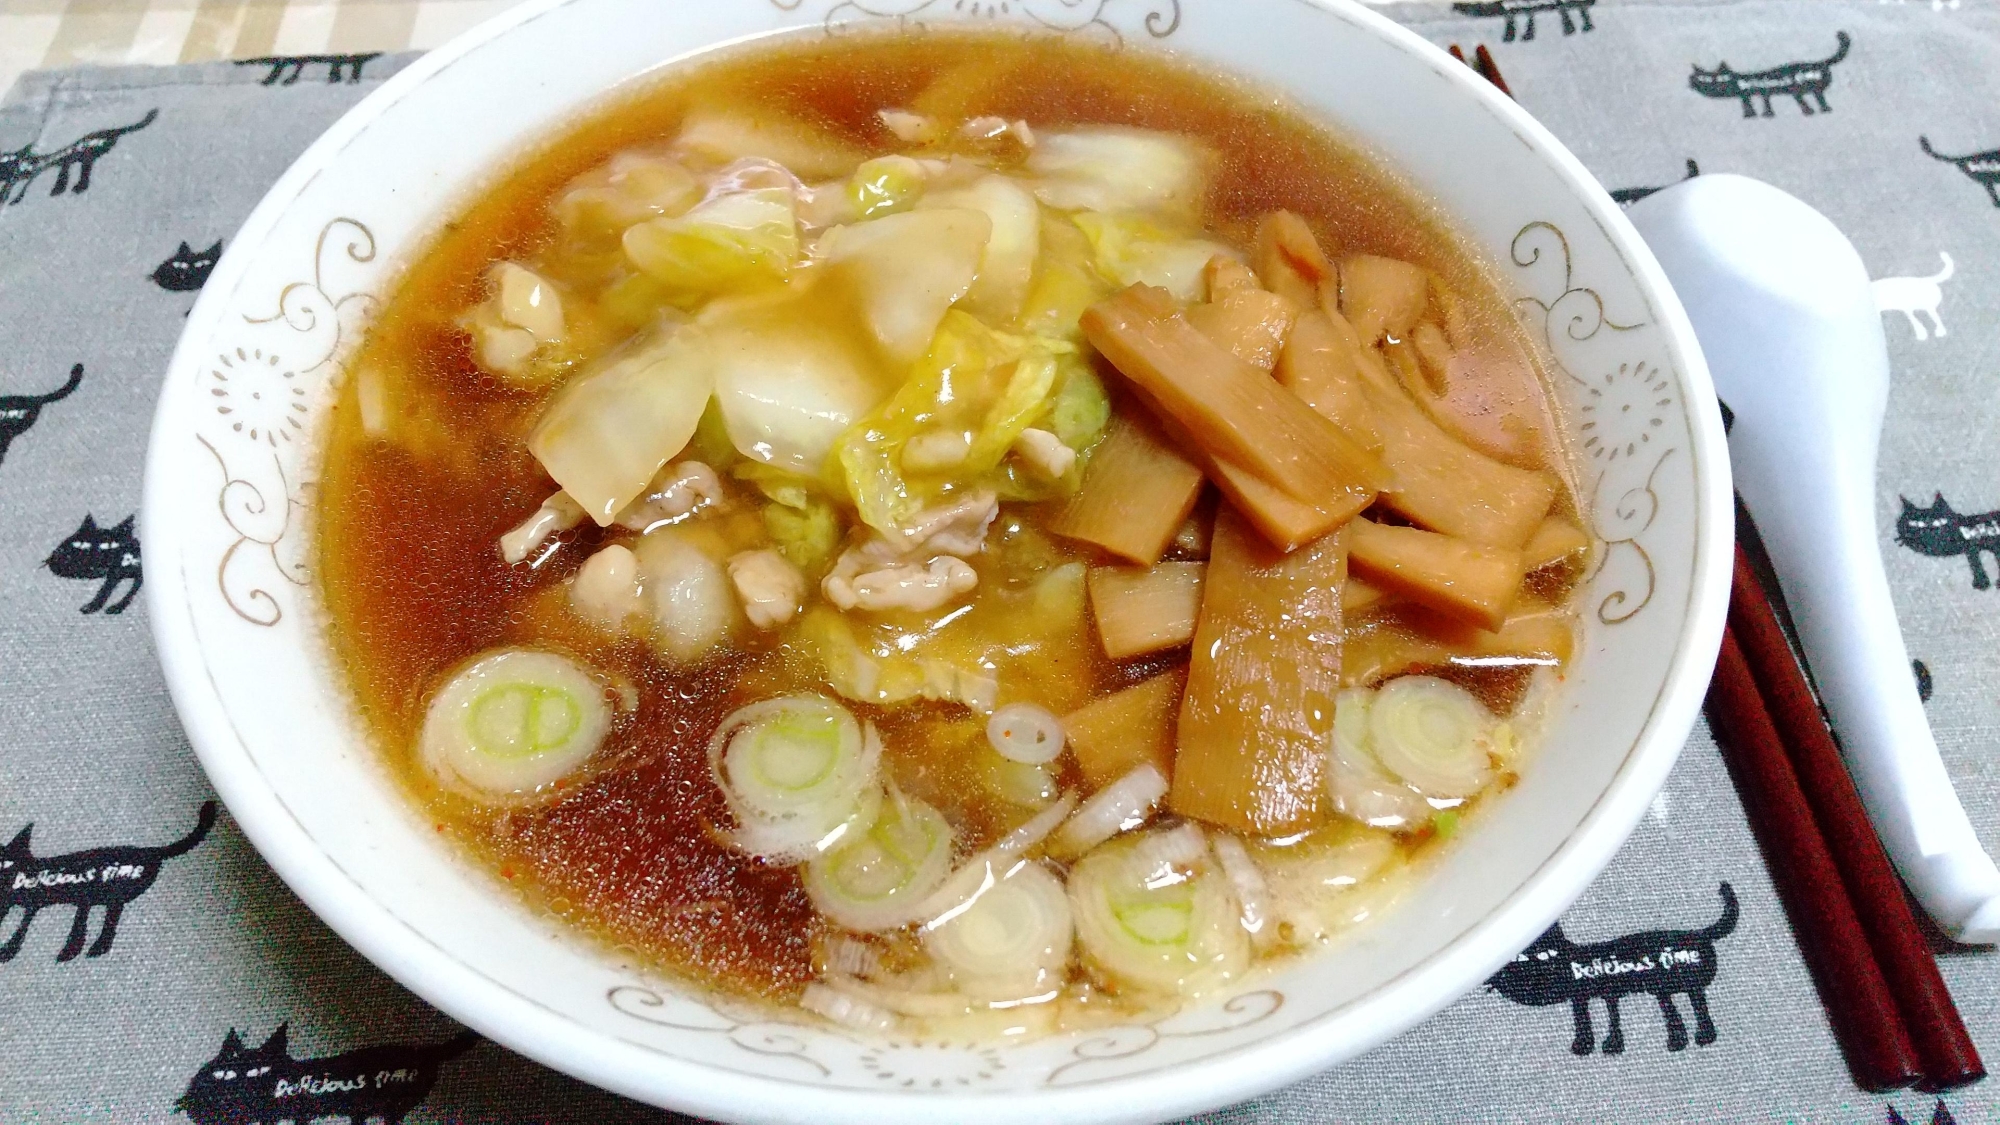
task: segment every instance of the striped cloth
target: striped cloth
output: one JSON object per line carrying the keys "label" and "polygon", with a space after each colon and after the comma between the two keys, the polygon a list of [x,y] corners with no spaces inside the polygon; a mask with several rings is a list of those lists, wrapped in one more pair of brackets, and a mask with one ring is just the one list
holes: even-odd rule
{"label": "striped cloth", "polygon": [[84,65],[157,65],[284,55],[338,54],[432,48],[518,0],[0,0],[0,92],[26,70]]}

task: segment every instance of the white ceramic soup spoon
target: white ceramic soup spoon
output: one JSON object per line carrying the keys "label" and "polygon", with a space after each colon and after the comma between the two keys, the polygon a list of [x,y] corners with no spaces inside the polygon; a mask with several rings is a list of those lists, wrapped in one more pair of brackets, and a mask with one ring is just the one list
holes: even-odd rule
{"label": "white ceramic soup spoon", "polygon": [[1768,549],[1808,660],[1862,798],[1892,859],[1920,902],[1945,931],[1963,943],[2000,940],[2000,871],[1982,848],[1946,773],[1922,707],[1886,581],[1876,533],[1874,495],[1879,439],[1890,384],[1883,331],[1865,267],[1853,246],[1828,219],[1801,201],[1761,181],[1733,175],[1703,175],[1635,203],[1628,213],[1664,268],[1687,309],[1721,396],[1735,414],[1729,445],[1737,485]]}

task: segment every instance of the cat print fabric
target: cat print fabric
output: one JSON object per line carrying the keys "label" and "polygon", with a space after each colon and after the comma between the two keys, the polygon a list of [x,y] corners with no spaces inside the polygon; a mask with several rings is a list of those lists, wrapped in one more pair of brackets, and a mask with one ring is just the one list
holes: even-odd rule
{"label": "cat print fabric", "polygon": [[[1720,885],[1721,913],[1715,923],[1696,931],[1649,931],[1598,943],[1579,944],[1566,936],[1559,921],[1487,981],[1489,989],[1518,1004],[1536,1007],[1569,1005],[1573,1019],[1572,1053],[1585,1056],[1596,1049],[1613,1056],[1626,1050],[1620,1012],[1620,998],[1639,993],[1651,994],[1661,1010],[1666,1029],[1665,1048],[1670,1052],[1685,1051],[1691,1039],[1674,997],[1683,995],[1696,1020],[1692,1043],[1707,1047],[1719,1038],[1706,997],[1719,969],[1716,942],[1734,932],[1739,916],[1738,900],[1729,882]],[[1601,1000],[1607,1008],[1607,1033],[1600,1046],[1595,1039],[1590,1001]]]}
{"label": "cat print fabric", "polygon": [[[1614,201],[1622,206],[1630,204],[1659,192],[1665,185],[1610,190],[1609,193]],[[1699,166],[1695,158],[1688,158],[1685,163],[1686,170],[1683,181],[1694,178],[1700,174]]]}
{"label": "cat print fabric", "polygon": [[377,1121],[385,1125],[399,1125],[431,1093],[443,1064],[471,1049],[481,1038],[471,1031],[431,1046],[390,1045],[369,1047],[329,1057],[296,1059],[288,1052],[288,1026],[282,1024],[259,1048],[246,1048],[236,1029],[229,1030],[218,1053],[196,1073],[173,1106],[195,1125],[273,1125],[343,1118],[354,1125]]}
{"label": "cat print fabric", "polygon": [[15,395],[0,395],[0,465],[4,464],[12,443],[36,424],[44,408],[66,398],[80,386],[84,377],[84,366],[79,363],[73,365],[65,382],[53,390],[39,394]]}
{"label": "cat print fabric", "polygon": [[[1948,253],[1940,251],[1941,269],[1928,277],[1893,277],[1878,279],[1872,282],[1873,295],[1881,313],[1901,313],[1906,319],[1917,341],[1922,342],[1934,336],[1943,339],[1948,333],[1939,313],[1944,296],[1942,285],[1955,276],[1955,263]],[[1928,329],[1919,316],[1920,312],[1929,322]]]}
{"label": "cat print fabric", "polygon": [[284,56],[269,56],[237,60],[235,65],[247,67],[265,66],[270,69],[261,84],[266,86],[279,85],[289,86],[298,83],[307,67],[327,66],[327,84],[357,84],[361,81],[365,64],[381,56],[381,51],[349,54],[315,54]]}
{"label": "cat print fabric", "polygon": [[148,127],[158,118],[158,109],[152,109],[134,124],[95,131],[49,153],[36,153],[33,144],[9,151],[0,151],[0,204],[19,204],[26,197],[33,182],[45,172],[53,169],[57,172],[50,195],[57,198],[66,192],[78,196],[88,190],[96,162],[110,152],[123,137]]}
{"label": "cat print fabric", "polygon": [[1853,42],[1846,31],[1837,32],[1838,49],[1830,56],[1819,61],[1795,63],[1751,73],[1737,73],[1724,61],[1711,71],[1695,64],[1688,83],[1694,91],[1706,97],[1719,99],[1740,98],[1744,118],[1758,117],[1752,99],[1762,98],[1762,117],[1774,116],[1771,102],[1774,95],[1792,97],[1803,114],[1809,116],[1832,111],[1825,94],[1833,79],[1835,66],[1847,57]]}
{"label": "cat print fabric", "polygon": [[193,250],[187,242],[181,242],[176,253],[160,263],[148,277],[162,289],[172,292],[192,292],[201,289],[220,257],[224,242],[218,239],[213,245],[199,252]]}
{"label": "cat print fabric", "polygon": [[1962,555],[1968,560],[1974,590],[1988,590],[1994,582],[1986,569],[1982,555],[1991,554],[2000,565],[2000,509],[1971,516],[1959,515],[1939,491],[1930,506],[1920,508],[1905,497],[1901,499],[1902,510],[1897,520],[1896,543],[1925,556],[1947,558]]}
{"label": "cat print fabric", "polygon": [[[180,839],[159,847],[111,846],[42,858],[33,855],[31,822],[0,850],[0,927],[17,907],[23,912],[16,929],[0,946],[0,962],[12,961],[23,947],[37,914],[46,908],[68,906],[74,910],[70,932],[55,960],[66,963],[80,955],[96,959],[111,950],[124,909],[153,886],[165,861],[190,852],[204,840],[217,819],[217,804],[211,800],[202,805],[193,828]],[[97,939],[85,949],[91,912],[99,907],[104,911]]]}
{"label": "cat print fabric", "polygon": [[1460,2],[1452,4],[1454,11],[1471,16],[1504,18],[1505,24],[1502,36],[1503,42],[1526,41],[1536,38],[1536,15],[1552,13],[1559,16],[1564,36],[1576,34],[1580,28],[1585,32],[1595,30],[1590,11],[1598,0],[1481,0],[1481,2]]}
{"label": "cat print fabric", "polygon": [[[129,516],[112,528],[100,528],[88,513],[79,528],[50,555],[44,564],[57,577],[100,583],[97,592],[80,610],[85,614],[120,614],[130,605],[140,591],[143,581],[139,542],[135,529],[136,516]],[[130,584],[115,603],[109,601],[122,583]]]}
{"label": "cat print fabric", "polygon": [[[1943,1099],[1938,1098],[1928,1120],[1927,1125],[1958,1125],[1957,1119]],[[1904,1116],[1892,1103],[1886,1111],[1886,1125],[1923,1125],[1926,1119],[1919,1115],[1912,1118]]]}
{"label": "cat print fabric", "polygon": [[2000,207],[2000,148],[1959,156],[1946,155],[1936,151],[1926,135],[1918,139],[1922,151],[1937,161],[1954,165],[1965,175],[1984,188],[1995,207]]}

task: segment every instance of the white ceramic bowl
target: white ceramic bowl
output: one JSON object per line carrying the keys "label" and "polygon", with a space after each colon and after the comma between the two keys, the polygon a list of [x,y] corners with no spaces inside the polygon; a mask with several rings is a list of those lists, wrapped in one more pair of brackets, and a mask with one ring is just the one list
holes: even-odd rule
{"label": "white ceramic bowl", "polygon": [[[1247,1098],[1368,1050],[1463,995],[1547,926],[1609,860],[1663,782],[1693,722],[1718,645],[1726,603],[1732,511],[1728,469],[1710,380],[1678,301],[1632,228],[1583,167],[1524,112],[1435,47],[1343,0],[634,0],[532,0],[412,65],[348,113],[285,174],[233,240],[195,307],[169,372],[152,436],[143,513],[152,619],[174,701],[210,777],[247,834],[288,884],[343,937],[405,985],[491,1038],[558,1069],[647,1102],[729,1120],[842,1122],[1153,1121]],[[626,80],[718,45],[787,30],[824,35],[846,24],[891,21],[1004,25],[1172,50],[1276,87],[1360,140],[1427,192],[1492,261],[1558,364],[1552,383],[1580,458],[1585,505],[1605,561],[1584,586],[1585,642],[1536,759],[1400,905],[1338,950],[1175,1018],[1008,1047],[867,1040],[700,1001],[628,967],[528,910],[448,849],[399,794],[366,745],[333,675],[303,569],[319,433],[344,352],[406,258],[491,171]]]}

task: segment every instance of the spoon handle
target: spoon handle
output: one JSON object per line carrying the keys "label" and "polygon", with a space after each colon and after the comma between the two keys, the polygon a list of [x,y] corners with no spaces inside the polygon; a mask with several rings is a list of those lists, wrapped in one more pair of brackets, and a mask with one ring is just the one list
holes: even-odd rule
{"label": "spoon handle", "polygon": [[1983,850],[1947,775],[1917,693],[1880,555],[1875,504],[1877,453],[1889,386],[1888,356],[1868,274],[1855,248],[1828,219],[1799,200],[1757,180],[1727,174],[1700,176],[1646,197],[1627,212],[1680,294],[1721,396],[1735,412],[1729,447],[1735,483],[1765,541],[1845,759],[1876,828],[1902,877],[1940,926],[1961,942],[2000,940],[2000,870]]}

